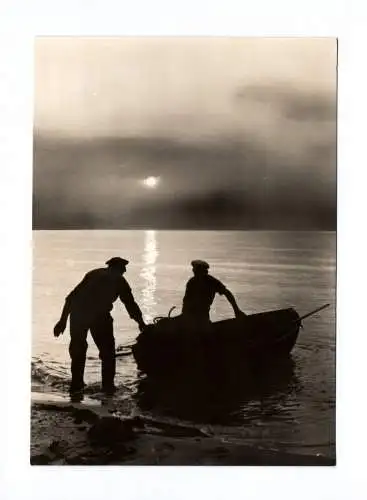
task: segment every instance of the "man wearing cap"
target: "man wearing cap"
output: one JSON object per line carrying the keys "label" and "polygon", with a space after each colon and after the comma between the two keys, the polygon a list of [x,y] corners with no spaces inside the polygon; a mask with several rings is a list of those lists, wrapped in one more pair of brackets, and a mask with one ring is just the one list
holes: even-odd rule
{"label": "man wearing cap", "polygon": [[145,326],[141,310],[135,301],[130,287],[123,275],[126,271],[128,261],[119,257],[114,257],[106,262],[107,267],[95,269],[87,273],[82,280],[65,299],[65,303],[60,319],[54,327],[54,334],[56,338],[65,331],[68,317],[70,316],[70,339],[69,352],[71,359],[71,369],[72,379],[70,389],[70,394],[81,393],[84,387],[84,375],[87,347],[87,335],[89,330],[98,349],[102,365],[102,388],[105,393],[112,394],[115,389],[114,383],[115,369],[115,341],[113,331],[113,319],[110,313],[113,307],[113,303],[119,298],[123,302],[130,317],[137,322],[141,331]]}
{"label": "man wearing cap", "polygon": [[236,317],[247,316],[239,308],[233,295],[225,286],[221,281],[209,274],[209,264],[202,260],[193,260],[191,263],[194,275],[187,283],[183,302],[182,313],[183,317],[187,319],[192,323],[199,325],[209,324],[210,320],[209,312],[216,293],[225,296],[233,308]]}

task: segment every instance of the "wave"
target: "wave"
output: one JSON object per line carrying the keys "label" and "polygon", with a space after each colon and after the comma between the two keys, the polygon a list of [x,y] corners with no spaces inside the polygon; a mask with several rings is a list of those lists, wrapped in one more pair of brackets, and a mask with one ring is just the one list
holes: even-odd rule
{"label": "wave", "polygon": [[[68,393],[70,384],[70,375],[69,370],[64,369],[60,364],[49,361],[45,361],[39,358],[34,358],[31,363],[31,379],[32,391],[47,393],[47,392],[54,393],[55,391],[63,393]],[[99,399],[103,396],[101,392],[101,385],[99,381],[95,382],[88,382],[84,390],[85,394],[93,398]],[[131,397],[131,389],[124,384],[118,384],[116,395],[120,402],[124,404],[126,399]]]}
{"label": "wave", "polygon": [[69,383],[69,379],[65,373],[61,369],[56,367],[53,363],[47,363],[40,359],[34,359],[31,363],[31,378],[32,386],[36,385],[40,385],[45,387],[54,388],[67,391]]}

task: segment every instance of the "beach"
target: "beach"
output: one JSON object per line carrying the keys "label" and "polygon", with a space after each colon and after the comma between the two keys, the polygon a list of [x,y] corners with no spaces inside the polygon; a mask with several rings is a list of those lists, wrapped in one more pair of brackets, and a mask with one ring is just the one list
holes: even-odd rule
{"label": "beach", "polygon": [[47,395],[33,394],[31,410],[31,456],[30,461],[32,465],[187,465],[240,465],[244,466],[271,465],[329,466],[335,464],[335,459],[317,454],[309,455],[286,453],[280,451],[249,446],[226,439],[220,438],[203,429],[178,425],[141,417],[126,417],[117,414],[107,407],[69,402],[63,397],[47,399]]}

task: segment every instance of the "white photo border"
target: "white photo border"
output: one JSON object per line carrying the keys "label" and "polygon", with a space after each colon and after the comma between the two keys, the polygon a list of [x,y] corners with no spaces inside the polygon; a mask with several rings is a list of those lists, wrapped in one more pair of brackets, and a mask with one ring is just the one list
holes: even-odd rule
{"label": "white photo border", "polygon": [[[274,498],[321,499],[363,498],[366,487],[364,468],[365,430],[364,366],[365,362],[364,286],[366,282],[364,237],[365,181],[365,119],[367,82],[364,67],[364,52],[366,25],[362,1],[309,0],[305,2],[261,0],[251,3],[231,0],[141,1],[128,2],[107,0],[101,1],[14,1],[2,3],[3,13],[0,17],[0,160],[0,219],[2,277],[0,286],[1,326],[5,348],[2,355],[3,391],[1,422],[3,450],[0,468],[1,497],[5,499],[99,499],[114,494],[124,498],[143,499],[231,498],[261,499]],[[33,83],[33,37],[42,35],[95,36],[126,36],[137,35],[339,37],[338,168],[338,278],[337,313],[337,467],[332,467],[102,467],[30,467],[29,462],[29,431],[32,253],[31,247]]]}

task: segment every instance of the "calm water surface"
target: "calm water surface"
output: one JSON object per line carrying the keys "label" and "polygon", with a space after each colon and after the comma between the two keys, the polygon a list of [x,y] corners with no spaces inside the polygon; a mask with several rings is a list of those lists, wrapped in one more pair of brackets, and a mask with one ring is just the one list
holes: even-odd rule
{"label": "calm water surface", "polygon": [[[156,418],[180,420],[193,425],[205,425],[226,438],[259,446],[303,453],[335,454],[335,272],[336,238],[333,232],[162,231],[34,231],[32,376],[33,387],[39,390],[49,388],[66,391],[69,379],[68,332],[58,339],[54,339],[52,332],[54,324],[59,317],[65,296],[88,270],[102,265],[111,256],[120,255],[131,260],[126,276],[143,311],[146,321],[167,313],[172,305],[180,309],[186,281],[191,275],[190,261],[195,257],[210,261],[212,274],[221,279],[235,295],[240,306],[247,313],[293,307],[302,315],[326,303],[331,303],[331,307],[306,320],[289,364],[267,377],[256,374],[257,380],[237,380],[228,384],[220,374],[205,387],[188,380],[172,386],[169,382],[157,386],[138,372],[132,356],[119,357],[117,364],[118,401],[122,412],[151,414]],[[139,332],[120,303],[115,303],[114,311],[116,344],[131,344]],[[85,379],[92,394],[99,391],[100,365],[96,348],[90,339]],[[229,317],[233,313],[225,298],[217,297],[213,305],[212,320]]]}

